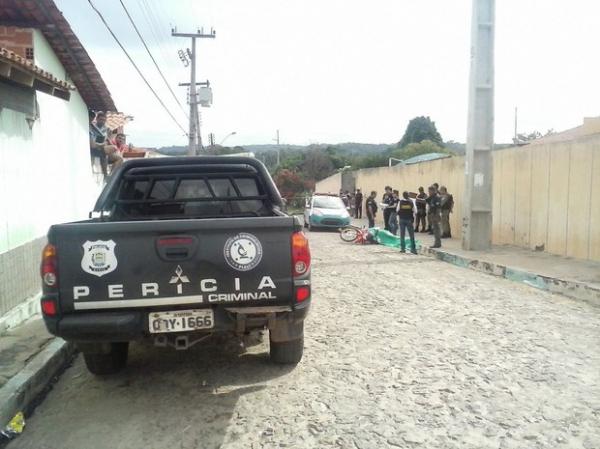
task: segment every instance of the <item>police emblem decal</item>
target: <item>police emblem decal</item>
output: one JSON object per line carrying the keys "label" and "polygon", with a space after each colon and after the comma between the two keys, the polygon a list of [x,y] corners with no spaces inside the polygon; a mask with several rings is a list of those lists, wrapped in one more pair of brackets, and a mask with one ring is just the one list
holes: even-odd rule
{"label": "police emblem decal", "polygon": [[106,241],[98,240],[93,242],[87,241],[82,245],[84,252],[81,264],[83,271],[96,276],[100,277],[113,271],[117,268],[118,263],[115,252],[116,243],[112,240]]}
{"label": "police emblem decal", "polygon": [[239,271],[248,271],[256,267],[261,261],[263,253],[262,246],[258,238],[251,234],[247,233],[240,233],[226,240],[224,248],[224,257],[229,266]]}

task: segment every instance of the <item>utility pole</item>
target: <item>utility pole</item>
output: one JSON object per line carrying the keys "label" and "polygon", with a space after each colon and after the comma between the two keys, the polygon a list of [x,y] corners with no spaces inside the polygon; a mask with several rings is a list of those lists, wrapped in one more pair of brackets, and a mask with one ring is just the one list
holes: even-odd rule
{"label": "utility pole", "polygon": [[468,127],[465,165],[465,199],[463,215],[463,231],[462,248],[468,250],[485,250],[491,248],[492,222],[492,152],[494,141],[494,47],[495,25],[495,0],[473,0],[471,44],[471,64],[470,73]]}
{"label": "utility pole", "polygon": [[[188,55],[190,60],[191,74],[191,79],[189,85],[189,103],[190,107],[189,120],[189,136],[188,156],[193,156],[198,154],[198,149],[203,150],[200,128],[200,121],[198,107],[198,101],[196,88],[198,84],[209,86],[208,80],[206,83],[196,83],[196,38],[216,38],[216,32],[211,29],[211,34],[204,34],[202,28],[195,33],[179,33],[172,29],[172,37],[186,37],[192,39],[191,52],[188,48]],[[188,85],[186,82],[179,85]]]}
{"label": "utility pole", "polygon": [[519,108],[515,107],[515,111],[514,130],[514,139],[515,143],[517,142],[518,130],[518,109]]}
{"label": "utility pole", "polygon": [[280,134],[279,129],[277,129],[276,134],[276,139],[273,139],[276,141],[277,147],[277,167],[279,167],[280,163]]}

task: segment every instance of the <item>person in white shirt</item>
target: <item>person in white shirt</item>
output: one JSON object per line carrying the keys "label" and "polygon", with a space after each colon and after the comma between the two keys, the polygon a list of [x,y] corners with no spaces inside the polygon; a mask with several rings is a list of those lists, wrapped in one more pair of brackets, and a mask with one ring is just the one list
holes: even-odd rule
{"label": "person in white shirt", "polygon": [[415,201],[409,197],[409,192],[404,191],[401,198],[398,203],[397,208],[397,212],[399,220],[401,247],[401,252],[406,252],[406,245],[405,238],[406,230],[408,230],[411,246],[411,254],[417,254],[414,233],[414,221],[417,210]]}

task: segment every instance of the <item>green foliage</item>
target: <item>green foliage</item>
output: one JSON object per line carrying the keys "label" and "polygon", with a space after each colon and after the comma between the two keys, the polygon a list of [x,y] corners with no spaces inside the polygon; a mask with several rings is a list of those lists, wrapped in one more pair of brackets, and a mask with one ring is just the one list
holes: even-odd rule
{"label": "green foliage", "polygon": [[258,156],[272,173],[276,184],[284,197],[289,200],[289,204],[294,204],[295,199],[301,198],[308,191],[313,190],[316,182],[329,176],[345,167],[349,166],[354,169],[387,165],[387,156],[381,153],[366,155],[348,153],[337,146],[329,145],[325,147],[321,145],[312,145],[305,149],[286,148],[280,151],[280,163],[277,167],[277,152],[271,150],[261,152]]}
{"label": "green foliage", "polygon": [[315,149],[307,152],[305,155],[304,160],[301,165],[301,171],[305,178],[309,180],[317,180],[325,178],[333,172],[334,168],[334,163],[331,154],[326,151],[319,149]]}
{"label": "green foliage", "polygon": [[324,150],[330,159],[334,169],[338,169],[342,168],[348,165],[350,165],[351,157],[347,155],[341,151],[340,147],[331,145],[330,145]]}
{"label": "green foliage", "polygon": [[[208,154],[224,154],[252,152],[263,162],[271,174],[282,195],[287,199],[289,206],[303,203],[303,196],[309,191],[313,189],[316,182],[344,169],[356,170],[360,169],[387,166],[389,156],[403,160],[426,153],[452,153],[444,147],[442,139],[430,117],[416,117],[410,121],[401,142],[396,146],[380,144],[343,143],[334,145],[326,144],[313,144],[308,146],[292,145],[252,145],[230,148],[217,145],[205,148]],[[184,155],[187,147],[165,147],[158,150],[167,155]]]}
{"label": "green foliage", "polygon": [[449,140],[444,143],[444,147],[448,150],[455,154],[457,154],[461,155],[466,153],[466,144],[453,141],[454,140]]}
{"label": "green foliage", "polygon": [[392,152],[392,157],[404,160],[417,156],[430,153],[440,153],[453,154],[450,150],[435,143],[430,140],[424,140],[418,143],[411,143],[402,148],[397,149]]}
{"label": "green foliage", "polygon": [[364,156],[359,156],[353,159],[349,165],[351,165],[353,170],[355,169],[368,168],[387,166],[390,150],[387,150],[383,153],[375,154]]}
{"label": "green foliage", "polygon": [[441,136],[437,130],[434,122],[429,117],[421,116],[414,118],[410,121],[402,138],[398,144],[398,148],[402,148],[412,143],[419,143],[425,140],[429,140],[440,146],[443,146],[443,141]]}

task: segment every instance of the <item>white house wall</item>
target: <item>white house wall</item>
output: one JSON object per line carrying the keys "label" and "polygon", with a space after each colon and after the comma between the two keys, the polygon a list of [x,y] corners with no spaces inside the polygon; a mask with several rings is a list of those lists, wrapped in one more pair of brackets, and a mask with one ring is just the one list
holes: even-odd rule
{"label": "white house wall", "polygon": [[[31,292],[32,286],[24,293],[10,282],[19,282],[17,271],[36,272],[39,255],[31,256],[38,251],[50,224],[87,218],[101,187],[96,183],[92,174],[89,151],[88,114],[86,106],[78,92],[72,92],[70,100],[66,101],[37,91],[36,95],[39,108],[39,117],[30,129],[24,114],[7,109],[0,111],[0,315],[24,299],[23,294]],[[34,34],[35,64],[60,78],[65,79],[65,70],[40,32],[36,30]]]}

